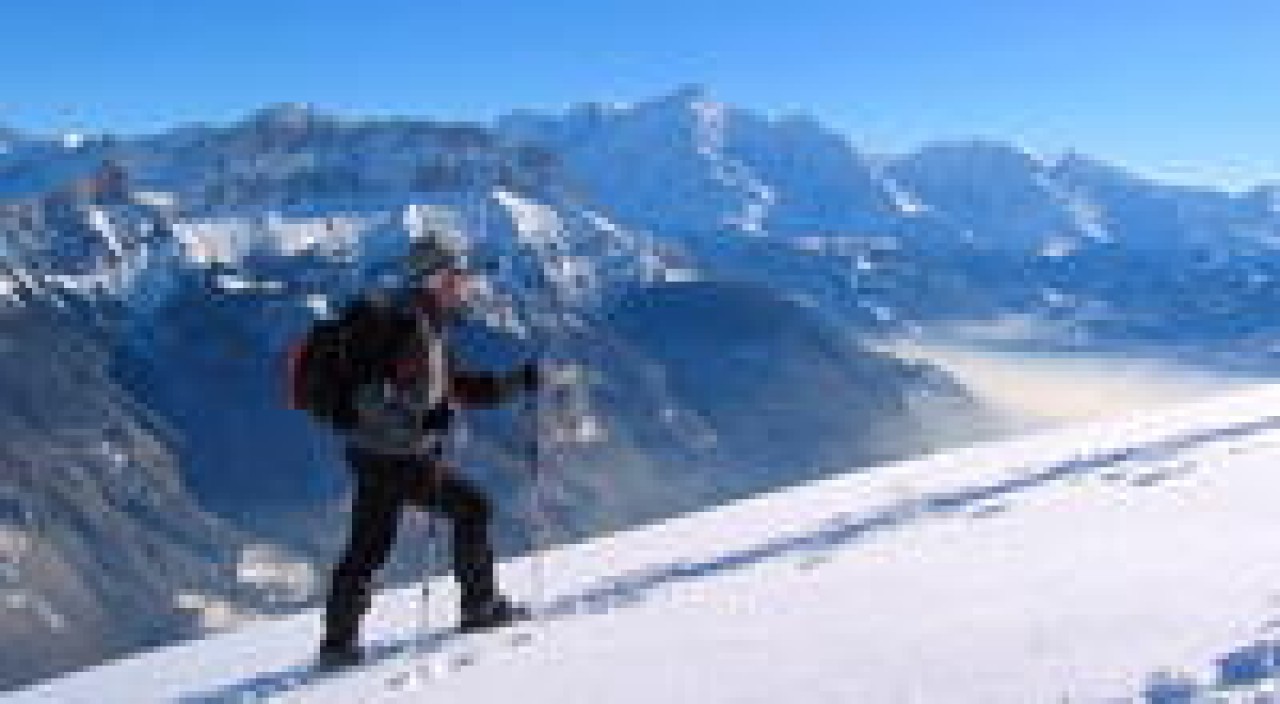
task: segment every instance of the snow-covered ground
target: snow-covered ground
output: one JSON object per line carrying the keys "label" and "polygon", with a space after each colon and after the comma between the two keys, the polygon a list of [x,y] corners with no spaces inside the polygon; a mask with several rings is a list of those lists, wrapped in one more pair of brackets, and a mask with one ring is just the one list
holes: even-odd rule
{"label": "snow-covered ground", "polygon": [[482,636],[446,636],[454,593],[444,580],[432,586],[431,633],[418,641],[419,599],[415,589],[381,593],[365,635],[379,659],[368,668],[321,678],[304,666],[319,630],[317,613],[276,620],[71,675],[3,698],[4,704],[140,702],[544,702],[560,704],[583,702],[947,702],[1280,701],[1271,691],[1280,673],[1280,522],[1280,386],[1267,385],[1196,403],[979,446],[824,480],[504,565],[511,590],[538,603],[546,617],[532,625]]}

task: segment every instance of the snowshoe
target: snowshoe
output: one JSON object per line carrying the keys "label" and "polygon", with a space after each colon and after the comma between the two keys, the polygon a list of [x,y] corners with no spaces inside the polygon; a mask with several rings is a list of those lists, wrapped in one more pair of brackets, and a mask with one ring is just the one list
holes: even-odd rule
{"label": "snowshoe", "polygon": [[471,608],[464,610],[459,626],[459,632],[468,633],[491,630],[531,619],[533,614],[528,608],[511,602],[503,597],[477,608]]}
{"label": "snowshoe", "polygon": [[357,645],[350,643],[323,643],[319,649],[316,661],[319,669],[328,671],[352,668],[364,664],[365,656],[361,648]]}

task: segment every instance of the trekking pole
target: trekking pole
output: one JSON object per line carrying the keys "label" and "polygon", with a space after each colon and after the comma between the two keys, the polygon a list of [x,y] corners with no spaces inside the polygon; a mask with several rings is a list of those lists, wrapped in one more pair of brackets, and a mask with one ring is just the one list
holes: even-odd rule
{"label": "trekking pole", "polygon": [[421,587],[421,597],[419,609],[419,631],[416,650],[419,657],[425,653],[430,636],[430,625],[431,581],[437,561],[438,548],[435,517],[428,511],[424,513],[427,522],[426,531],[426,552],[422,572]]}
{"label": "trekking pole", "polygon": [[[545,603],[545,568],[542,551],[545,546],[542,533],[540,485],[541,477],[541,434],[542,430],[540,397],[542,393],[540,377],[538,383],[532,391],[527,406],[527,427],[529,447],[529,468],[531,479],[526,499],[528,503],[526,511],[530,518],[532,531],[531,562],[535,610],[540,611]],[[536,374],[541,375],[540,368]]]}
{"label": "trekking pole", "polygon": [[[534,539],[532,562],[539,603],[545,603],[546,577],[546,552],[551,546],[551,526],[545,501],[545,477],[544,466],[548,454],[555,451],[559,429],[556,414],[548,421],[546,412],[558,410],[554,405],[547,409],[544,404],[547,400],[546,394],[557,392],[555,387],[560,381],[558,371],[548,360],[559,361],[552,349],[554,330],[545,325],[542,318],[551,313],[547,309],[553,302],[553,296],[543,294],[535,297],[540,299],[534,311],[526,311],[523,316],[530,326],[530,333],[535,341],[535,358],[539,360],[537,384],[529,403],[530,454],[531,478],[528,500]],[[539,279],[544,287],[552,286],[539,267]]]}
{"label": "trekking pole", "polygon": [[[421,598],[419,612],[419,635],[417,641],[417,654],[420,658],[424,653],[430,638],[430,626],[431,580],[439,560],[439,546],[433,504],[439,500],[441,464],[444,460],[446,442],[444,436],[435,436],[433,440],[433,452],[434,460],[428,460],[425,469],[429,472],[428,481],[428,495],[422,509],[426,522],[426,553],[423,558],[424,562],[421,580]],[[415,427],[418,432],[424,432],[426,413],[418,406],[414,411]]]}
{"label": "trekking pole", "polygon": [[[530,478],[523,503],[530,538],[529,542],[531,574],[535,618],[541,613],[546,601],[546,566],[544,553],[549,544],[549,531],[543,499],[544,430],[542,396],[546,389],[544,368],[550,356],[549,338],[537,317],[541,311],[532,310],[516,281],[514,265],[508,273],[501,271],[502,258],[496,260],[498,279],[502,280],[504,272],[513,280],[506,284],[505,297],[514,315],[525,325],[533,351],[537,381],[525,405],[524,424],[527,436],[526,457]],[[487,229],[488,199],[483,202],[479,213],[483,229]],[[512,251],[506,259],[515,258]]]}

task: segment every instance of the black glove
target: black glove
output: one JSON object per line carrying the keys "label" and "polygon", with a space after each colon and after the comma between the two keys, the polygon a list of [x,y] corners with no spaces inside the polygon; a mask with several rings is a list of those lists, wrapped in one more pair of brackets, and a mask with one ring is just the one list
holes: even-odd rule
{"label": "black glove", "polygon": [[521,366],[514,374],[516,384],[522,389],[528,392],[536,392],[540,386],[540,372],[536,362],[528,362]]}

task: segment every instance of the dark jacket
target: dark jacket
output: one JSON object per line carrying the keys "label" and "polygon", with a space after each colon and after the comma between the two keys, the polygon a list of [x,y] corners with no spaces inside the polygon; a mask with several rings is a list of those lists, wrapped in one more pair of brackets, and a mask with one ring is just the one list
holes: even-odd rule
{"label": "dark jacket", "polygon": [[446,326],[431,316],[406,305],[383,303],[383,312],[393,343],[382,347],[389,358],[382,360],[374,380],[357,387],[355,394],[356,423],[344,433],[347,443],[361,449],[387,455],[434,457],[438,454],[450,426],[454,409],[491,407],[504,401],[521,388],[518,373],[494,374],[461,371],[448,347]]}

